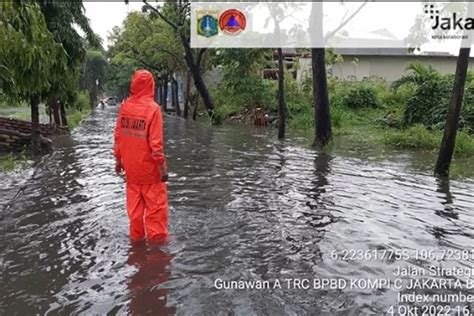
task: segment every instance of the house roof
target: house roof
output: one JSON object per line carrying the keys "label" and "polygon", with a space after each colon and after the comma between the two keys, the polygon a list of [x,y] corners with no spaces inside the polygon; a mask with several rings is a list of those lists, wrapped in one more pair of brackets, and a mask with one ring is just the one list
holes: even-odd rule
{"label": "house roof", "polygon": [[429,51],[419,54],[414,54],[409,52],[407,48],[336,48],[335,51],[337,54],[344,55],[370,56],[398,56],[421,57],[448,57],[455,58],[458,57],[448,52]]}
{"label": "house roof", "polygon": [[[450,52],[434,51],[426,51],[419,54],[414,54],[409,52],[407,48],[399,47],[401,48],[335,48],[335,53],[340,55],[351,56],[379,56],[408,57],[416,57],[420,58],[427,57],[438,57],[453,58],[457,58],[457,56],[449,53]],[[284,56],[293,56],[298,54],[296,49],[291,48],[289,49],[283,49]],[[310,52],[301,55],[301,57],[310,57]]]}

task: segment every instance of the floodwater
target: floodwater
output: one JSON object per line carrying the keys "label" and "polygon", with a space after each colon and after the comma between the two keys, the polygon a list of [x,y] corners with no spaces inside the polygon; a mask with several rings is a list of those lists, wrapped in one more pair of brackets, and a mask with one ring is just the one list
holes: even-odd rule
{"label": "floodwater", "polygon": [[[115,176],[112,152],[112,132],[116,116],[115,110],[107,109],[96,113],[75,130],[72,136],[57,139],[55,152],[39,163],[37,168],[2,178],[0,182],[0,267],[0,315],[62,314],[247,315],[357,315],[386,313],[391,306],[399,306],[397,294],[412,291],[389,288],[314,288],[314,279],[395,280],[394,271],[400,266],[428,268],[431,264],[446,267],[473,267],[473,255],[455,259],[451,254],[441,258],[423,254],[473,250],[474,240],[474,180],[467,177],[449,181],[437,180],[416,154],[391,153],[350,146],[324,154],[308,148],[296,137],[283,142],[276,140],[275,130],[245,126],[216,127],[171,117],[165,119],[166,149],[169,163],[170,237],[161,243],[131,245],[128,238],[128,221],[124,208],[124,184],[122,178]],[[269,281],[271,288],[258,290],[220,289],[221,281]],[[380,255],[379,259],[370,254],[364,258],[341,258],[346,250],[370,250]],[[473,293],[468,289],[424,289],[418,293]],[[310,280],[310,288],[299,288],[293,283],[287,285],[287,279]],[[396,250],[410,253],[407,258],[387,257]],[[473,313],[473,304],[447,304],[461,307]],[[281,281],[281,288],[275,287],[276,280]]]}

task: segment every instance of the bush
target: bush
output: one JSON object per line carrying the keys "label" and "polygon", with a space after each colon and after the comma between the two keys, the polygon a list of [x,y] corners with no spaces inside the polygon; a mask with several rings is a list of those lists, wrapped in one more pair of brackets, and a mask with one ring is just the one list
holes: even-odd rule
{"label": "bush", "polygon": [[468,133],[474,134],[474,82],[470,82],[467,86],[465,96],[464,104],[461,113],[460,123],[460,127],[465,129]]}
{"label": "bush", "polygon": [[447,76],[437,75],[431,77],[424,81],[417,84],[415,92],[413,96],[409,98],[406,104],[404,116],[404,122],[409,125],[418,124],[422,124],[426,126],[434,126],[443,127],[438,124],[443,124],[446,118],[447,109],[452,87],[452,79]]}
{"label": "bush", "polygon": [[83,118],[87,116],[90,112],[90,111],[88,108],[81,111],[79,110],[73,110],[73,112],[68,115],[67,114],[68,125],[70,129],[73,129],[79,125]]}
{"label": "bush", "polygon": [[73,129],[73,128],[77,127],[84,117],[86,117],[90,112],[91,107],[89,95],[88,91],[84,90],[86,91],[81,91],[77,93],[74,99],[72,104],[72,108],[69,108],[67,118],[69,128]]}
{"label": "bush", "polygon": [[440,144],[441,136],[441,132],[434,133],[427,130],[425,126],[421,125],[416,125],[404,130],[389,131],[385,133],[382,140],[384,144],[391,145],[396,147],[405,148],[415,148],[428,150],[432,150],[438,148]]}
{"label": "bush", "polygon": [[345,111],[339,107],[333,107],[331,110],[331,122],[334,127],[341,127],[343,122],[344,118],[346,115]]}
{"label": "bush", "polygon": [[78,110],[81,111],[85,109],[89,109],[91,108],[89,92],[86,90],[82,91],[77,93],[73,104],[73,108]]}
{"label": "bush", "polygon": [[4,173],[8,172],[13,171],[18,168],[22,168],[27,165],[27,157],[24,151],[19,154],[16,154],[10,153],[6,155],[0,155],[0,172]]}
{"label": "bush", "polygon": [[277,94],[276,86],[276,82],[269,80],[265,80],[258,76],[249,76],[251,77],[242,78],[231,81],[223,81],[216,87],[212,91],[216,106],[216,113],[222,119],[250,107],[261,107],[268,111],[277,111],[277,102],[276,98]]}
{"label": "bush", "polygon": [[387,88],[383,91],[379,93],[379,98],[382,105],[390,109],[394,108],[405,107],[409,99],[414,95],[416,86],[407,84],[397,89],[393,89]]}
{"label": "bush", "polygon": [[465,130],[460,130],[457,135],[456,142],[455,153],[461,156],[467,156],[474,155],[474,137],[473,137]]}
{"label": "bush", "polygon": [[310,104],[306,104],[306,105],[300,108],[299,111],[292,113],[290,119],[288,119],[288,126],[293,129],[302,130],[309,130],[314,128],[314,112],[313,108]]}
{"label": "bush", "polygon": [[[382,140],[384,144],[390,145],[401,148],[423,149],[428,150],[438,150],[441,143],[442,135],[442,131],[430,131],[424,126],[419,124],[404,130],[392,131],[385,133]],[[465,156],[474,155],[474,138],[462,129],[457,135],[455,149],[455,153],[460,156]]]}
{"label": "bush", "polygon": [[[405,104],[404,119],[404,124],[408,125],[421,124],[431,128],[442,129],[445,123],[453,85],[453,75],[444,75],[428,67],[418,64],[411,64],[408,68],[410,72],[399,80],[394,84],[398,94],[401,89],[412,90],[411,95],[407,100]],[[472,74],[468,74],[463,107],[460,120],[460,127],[471,133],[474,133],[474,80]]]}
{"label": "bush", "polygon": [[342,99],[342,105],[348,108],[356,109],[368,107],[375,108],[379,107],[379,102],[375,88],[366,83],[360,84],[355,84],[349,89],[347,93]]}

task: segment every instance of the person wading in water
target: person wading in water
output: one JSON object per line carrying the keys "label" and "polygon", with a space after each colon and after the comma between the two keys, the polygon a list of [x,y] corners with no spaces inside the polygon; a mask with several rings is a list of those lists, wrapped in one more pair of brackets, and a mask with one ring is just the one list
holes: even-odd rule
{"label": "person wading in water", "polygon": [[133,241],[145,239],[151,240],[164,238],[168,233],[168,203],[166,182],[168,178],[167,166],[163,146],[163,125],[162,114],[159,106],[154,100],[155,84],[152,74],[145,70],[138,70],[133,74],[130,87],[130,95],[120,108],[114,135],[114,153],[116,160],[115,172],[119,175],[124,171],[126,180],[126,205],[130,223],[130,236]]}

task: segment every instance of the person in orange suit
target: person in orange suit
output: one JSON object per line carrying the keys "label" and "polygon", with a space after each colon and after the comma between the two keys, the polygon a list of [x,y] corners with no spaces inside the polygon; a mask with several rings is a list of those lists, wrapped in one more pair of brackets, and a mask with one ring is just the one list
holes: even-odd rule
{"label": "person in orange suit", "polygon": [[152,74],[145,70],[138,70],[133,74],[130,87],[130,95],[120,108],[114,135],[114,153],[116,160],[115,172],[119,175],[124,171],[126,180],[126,200],[127,210],[130,221],[130,236],[132,240],[151,239],[160,239],[168,235],[168,203],[166,182],[168,178],[166,159],[163,146],[163,125],[162,114],[159,106],[154,100],[155,84]]}

